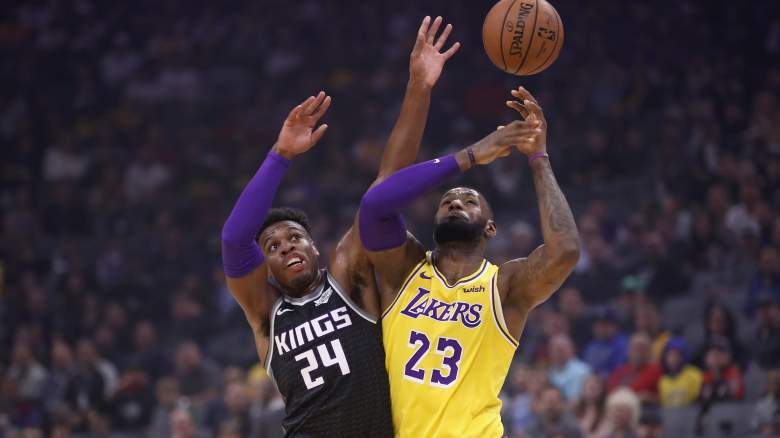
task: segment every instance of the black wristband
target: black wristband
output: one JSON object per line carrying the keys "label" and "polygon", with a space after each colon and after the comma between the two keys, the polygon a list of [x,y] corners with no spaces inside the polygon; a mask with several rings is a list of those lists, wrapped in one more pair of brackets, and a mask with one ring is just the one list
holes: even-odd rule
{"label": "black wristband", "polygon": [[477,164],[476,161],[472,148],[471,146],[467,147],[467,152],[471,168]]}

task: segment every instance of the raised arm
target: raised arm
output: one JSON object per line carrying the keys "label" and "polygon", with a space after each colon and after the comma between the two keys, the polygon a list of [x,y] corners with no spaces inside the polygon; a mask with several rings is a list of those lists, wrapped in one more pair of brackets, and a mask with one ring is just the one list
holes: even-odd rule
{"label": "raised arm", "polygon": [[286,172],[291,159],[311,148],[324,135],[327,125],[321,125],[315,131],[314,126],[327,110],[330,104],[330,97],[321,92],[315,97],[310,97],[292,110],[284,122],[277,141],[257,172],[244,189],[224,225],[221,236],[223,266],[229,289],[242,308],[250,324],[255,332],[263,330],[260,318],[267,313],[270,304],[266,288],[267,270],[264,265],[264,257],[255,239],[256,234],[265,220],[279,185]]}
{"label": "raised arm", "polygon": [[384,150],[376,182],[380,181],[395,172],[414,163],[416,160],[427,119],[432,89],[440,77],[444,65],[459,49],[461,43],[457,42],[445,51],[441,52],[453,28],[451,24],[447,24],[441,34],[435,38],[443,22],[442,17],[437,17],[431,25],[431,17],[425,16],[417,33],[415,44],[411,53],[409,66],[410,74],[399,117],[389,137]]}
{"label": "raised arm", "polygon": [[368,251],[369,258],[379,273],[381,292],[391,291],[395,293],[406,276],[423,257],[423,250],[414,242],[406,238],[407,234],[400,212],[414,200],[456,175],[477,165],[487,165],[499,157],[510,155],[511,146],[538,129],[527,122],[516,121],[502,129],[497,130],[475,144],[454,154],[417,164],[400,170],[369,190],[362,199],[359,219],[361,240]]}
{"label": "raised arm", "polygon": [[[441,17],[437,17],[431,24],[431,17],[425,17],[417,33],[416,41],[410,56],[409,70],[410,74],[399,116],[385,146],[377,177],[372,186],[378,183],[394,172],[414,163],[416,160],[427,119],[430,103],[431,92],[438,79],[447,60],[455,54],[461,45],[457,42],[444,52],[442,50],[452,30],[452,25],[448,24],[436,38],[443,21]],[[379,314],[380,304],[376,299],[376,294],[370,286],[374,284],[373,269],[367,258],[358,234],[357,213],[353,225],[344,235],[333,253],[329,264],[332,275],[352,294],[353,299],[362,304],[363,309],[375,315]],[[360,298],[354,295],[360,293]]]}
{"label": "raised arm", "polygon": [[578,260],[580,252],[580,240],[571,210],[554,176],[546,149],[546,136],[547,124],[540,106],[528,91],[521,87],[511,94],[522,102],[508,100],[507,105],[521,113],[528,122],[537,124],[539,128],[538,132],[528,136],[516,145],[518,149],[529,158],[534,187],[537,195],[540,218],[544,243],[534,250],[528,257],[510,261],[501,266],[499,273],[499,286],[506,318],[510,329],[515,335],[519,336],[527,314],[532,308],[548,299],[561,285],[570,274]]}

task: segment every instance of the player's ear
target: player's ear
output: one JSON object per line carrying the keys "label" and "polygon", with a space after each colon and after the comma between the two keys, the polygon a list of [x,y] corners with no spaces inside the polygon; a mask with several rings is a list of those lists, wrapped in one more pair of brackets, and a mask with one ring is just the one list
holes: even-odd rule
{"label": "player's ear", "polygon": [[497,228],[494,220],[489,218],[486,224],[484,234],[487,239],[491,239],[495,237],[497,234]]}

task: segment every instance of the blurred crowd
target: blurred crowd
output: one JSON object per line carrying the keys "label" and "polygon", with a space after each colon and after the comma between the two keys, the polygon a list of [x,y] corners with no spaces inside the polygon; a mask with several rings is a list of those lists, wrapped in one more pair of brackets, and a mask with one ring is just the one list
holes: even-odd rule
{"label": "blurred crowd", "polygon": [[[427,159],[473,142],[513,117],[503,104],[519,81],[532,91],[546,110],[553,167],[574,210],[585,249],[575,272],[559,293],[532,313],[503,392],[505,430],[512,437],[742,436],[780,432],[780,3],[681,0],[673,3],[554,0],[567,30],[561,58],[543,74],[518,80],[492,67],[481,47],[481,21],[491,2],[343,2],[312,0],[275,2],[8,0],[0,24],[0,437],[277,437],[284,403],[258,363],[250,329],[224,285],[219,252],[219,230],[239,193],[273,143],[283,118],[294,104],[323,88],[333,96],[327,136],[317,147],[294,162],[276,202],[301,208],[309,214],[317,242],[325,255],[350,224],[360,198],[376,172],[384,142],[396,118],[407,77],[408,54],[422,16],[443,14],[463,48],[448,64],[436,89],[420,159]],[[494,262],[527,255],[541,240],[532,187],[524,160],[514,155],[461,179],[483,191],[496,210],[499,234],[488,250]],[[424,241],[430,242],[433,193],[407,211],[408,226]]]}

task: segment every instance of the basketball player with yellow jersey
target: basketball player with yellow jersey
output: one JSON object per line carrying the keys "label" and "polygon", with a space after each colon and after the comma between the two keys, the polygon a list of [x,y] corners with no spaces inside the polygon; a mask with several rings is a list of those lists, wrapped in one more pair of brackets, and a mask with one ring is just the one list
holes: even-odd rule
{"label": "basketball player with yellow jersey", "polygon": [[[390,386],[394,428],[396,437],[500,437],[504,433],[500,418],[501,402],[498,397],[529,312],[552,295],[572,271],[579,257],[580,243],[572,213],[554,177],[546,150],[546,122],[541,108],[528,91],[521,87],[511,94],[521,101],[508,101],[507,105],[522,114],[523,120],[513,122],[457,153],[402,169],[368,191],[362,199],[359,222],[361,239],[377,272],[383,310],[382,319],[383,335]],[[405,228],[399,212],[417,198],[452,177],[477,165],[485,165],[500,157],[510,155],[513,146],[528,157],[538,199],[544,242],[526,258],[515,259],[497,266],[484,258],[487,242],[498,234],[492,210],[486,199],[474,189],[459,187],[446,191],[435,213],[434,250],[427,252]]]}

